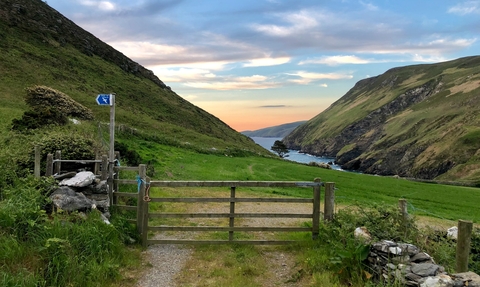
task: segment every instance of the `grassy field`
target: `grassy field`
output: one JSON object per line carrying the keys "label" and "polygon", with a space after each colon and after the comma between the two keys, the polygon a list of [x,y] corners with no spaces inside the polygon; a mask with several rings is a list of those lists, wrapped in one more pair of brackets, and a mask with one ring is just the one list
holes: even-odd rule
{"label": "grassy field", "polygon": [[[147,144],[140,141],[136,141],[129,144],[138,146],[138,150],[144,159],[155,162],[153,179],[164,180],[210,180],[299,181],[313,181],[316,177],[325,182],[334,182],[336,187],[336,202],[341,205],[362,204],[366,205],[379,204],[396,204],[401,197],[408,200],[410,214],[425,215],[442,219],[455,220],[462,219],[480,222],[480,210],[476,207],[480,199],[480,189],[475,188],[415,182],[391,177],[384,177],[360,174],[342,171],[328,170],[273,158],[257,157],[232,157],[219,155],[201,154],[183,149],[151,143]],[[299,197],[310,197],[312,191],[308,188],[299,188],[295,189],[263,189],[258,192],[275,193]]]}

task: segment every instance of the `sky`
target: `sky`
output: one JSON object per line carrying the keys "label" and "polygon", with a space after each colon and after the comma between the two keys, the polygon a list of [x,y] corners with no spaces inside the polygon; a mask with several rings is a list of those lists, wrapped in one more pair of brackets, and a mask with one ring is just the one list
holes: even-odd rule
{"label": "sky", "polygon": [[[260,0],[47,0],[48,4],[81,27],[153,72],[178,95],[219,118],[237,131],[254,130],[313,118],[341,97],[360,80],[382,74],[390,68],[415,64],[443,62],[467,56],[480,55],[480,0]],[[121,100],[121,95],[117,94],[117,100]]]}

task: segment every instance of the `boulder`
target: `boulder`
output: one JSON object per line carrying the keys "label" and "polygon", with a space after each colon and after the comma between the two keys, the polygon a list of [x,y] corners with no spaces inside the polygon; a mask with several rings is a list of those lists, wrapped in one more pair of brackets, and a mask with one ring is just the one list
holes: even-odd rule
{"label": "boulder", "polygon": [[53,192],[50,197],[55,207],[69,212],[74,211],[83,211],[90,210],[94,206],[94,202],[86,197],[83,193],[77,192],[71,188],[67,186],[61,186]]}
{"label": "boulder", "polygon": [[96,178],[94,174],[92,172],[88,171],[84,171],[77,173],[74,177],[66,179],[63,179],[59,184],[60,186],[79,187],[85,187],[93,183]]}

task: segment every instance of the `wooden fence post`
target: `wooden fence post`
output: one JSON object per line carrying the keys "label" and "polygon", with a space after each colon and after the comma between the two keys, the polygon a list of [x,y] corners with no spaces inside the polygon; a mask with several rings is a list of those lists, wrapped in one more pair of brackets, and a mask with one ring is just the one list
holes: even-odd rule
{"label": "wooden fence post", "polygon": [[108,176],[108,167],[107,169],[108,163],[108,156],[106,155],[102,155],[102,167],[101,180],[106,180]]}
{"label": "wooden fence post", "polygon": [[[114,169],[113,185],[113,192],[118,192],[118,183],[115,181],[119,179],[119,175],[120,171],[118,169],[116,170]],[[117,159],[119,160],[120,155],[119,151],[116,151],[115,153],[115,157],[116,161]],[[113,197],[113,205],[116,205],[118,202],[118,198],[114,196]]]}
{"label": "wooden fence post", "polygon": [[35,145],[35,152],[34,169],[34,175],[36,178],[40,178],[40,174],[41,156],[41,147],[37,145]]}
{"label": "wooden fence post", "polygon": [[[94,167],[94,171],[92,172],[96,175],[99,175],[100,173],[100,163],[96,162],[95,161]],[[100,158],[99,154],[97,151],[95,154],[95,160],[99,160]]]}
{"label": "wooden fence post", "polygon": [[138,191],[137,206],[137,226],[138,234],[139,232],[142,237],[142,241],[143,239],[143,234],[146,230],[143,230],[143,224],[144,212],[145,208],[143,203],[144,203],[143,199],[145,198],[145,185],[146,169],[144,164],[142,164],[138,166],[138,175],[140,178],[140,187]]}
{"label": "wooden fence post", "polygon": [[470,250],[471,236],[473,227],[473,223],[471,221],[459,220],[458,223],[458,234],[456,250],[456,273],[468,272],[468,263]]}
{"label": "wooden fence post", "polygon": [[333,220],[334,214],[335,190],[335,183],[331,182],[327,182],[326,184],[325,182],[325,193],[324,214],[324,220],[327,221]]}
{"label": "wooden fence post", "polygon": [[52,176],[53,174],[53,154],[47,154],[46,169],[45,177],[46,176]]}
{"label": "wooden fence post", "polygon": [[[234,218],[235,208],[235,201],[231,200],[233,201],[230,201],[230,212],[229,223],[229,227],[233,228],[234,226],[234,222],[235,216]],[[230,195],[230,199],[235,199],[235,195],[236,187],[232,186],[230,191],[231,191]],[[234,239],[234,231],[229,231],[229,241],[233,241]]]}
{"label": "wooden fence post", "polygon": [[408,216],[407,201],[406,199],[399,199],[398,205],[399,207],[400,212],[402,216],[402,218],[405,224],[408,220]]}
{"label": "wooden fence post", "polygon": [[55,162],[54,169],[54,174],[60,174],[61,170],[61,161],[60,163],[61,157],[61,151],[59,150],[58,149],[55,153],[55,160],[58,160]]}
{"label": "wooden fence post", "polygon": [[317,239],[319,234],[320,212],[321,190],[321,179],[319,178],[314,178],[314,182],[319,184],[315,185],[313,189],[313,206],[312,231],[312,238],[313,240]]}

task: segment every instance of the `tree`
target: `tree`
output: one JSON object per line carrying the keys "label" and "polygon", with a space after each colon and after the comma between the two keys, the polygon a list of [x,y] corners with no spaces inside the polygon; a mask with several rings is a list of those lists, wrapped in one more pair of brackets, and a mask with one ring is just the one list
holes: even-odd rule
{"label": "tree", "polygon": [[271,150],[275,152],[282,158],[285,157],[283,156],[289,152],[289,151],[286,145],[280,140],[276,140],[271,148]]}

